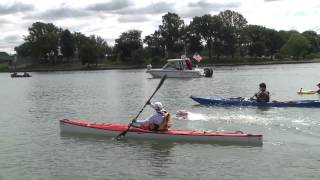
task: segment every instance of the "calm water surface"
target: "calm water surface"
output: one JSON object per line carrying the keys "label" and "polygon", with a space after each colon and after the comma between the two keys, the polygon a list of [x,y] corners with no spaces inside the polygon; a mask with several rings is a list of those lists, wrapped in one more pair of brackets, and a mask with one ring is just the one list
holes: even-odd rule
{"label": "calm water surface", "polygon": [[[320,111],[316,108],[273,108],[261,109],[254,107],[208,107],[198,105],[189,98],[190,95],[196,95],[214,97],[250,97],[256,92],[261,81],[265,81],[273,99],[284,100],[319,99],[318,95],[301,96],[296,94],[300,87],[310,90],[315,89],[315,84],[320,81],[320,64],[300,64],[295,65],[246,66],[232,67],[216,67],[212,78],[190,79],[167,79],[153,100],[161,101],[173,115],[175,129],[235,131],[239,130],[252,133],[260,133],[264,135],[264,143],[262,147],[211,144],[165,143],[129,140],[121,142],[103,138],[73,137],[60,136],[60,132],[58,120],[65,118],[77,118],[100,122],[127,123],[138,113],[159,82],[159,79],[152,79],[142,70],[125,70],[91,71],[32,73],[32,78],[24,78],[11,79],[7,73],[0,73],[0,179],[149,179],[235,179],[239,180],[258,179],[320,179]],[[174,118],[175,112],[182,109],[192,112],[188,120]],[[142,119],[152,113],[152,109],[146,108],[141,117]]]}

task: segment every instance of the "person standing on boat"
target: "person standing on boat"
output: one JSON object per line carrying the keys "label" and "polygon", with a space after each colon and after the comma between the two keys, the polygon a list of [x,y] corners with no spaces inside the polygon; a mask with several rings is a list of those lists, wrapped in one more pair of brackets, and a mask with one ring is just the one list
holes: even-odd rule
{"label": "person standing on boat", "polygon": [[266,91],[266,84],[264,83],[260,83],[259,86],[259,92],[255,93],[253,97],[253,98],[255,97],[257,102],[269,102],[270,100],[270,95],[269,91]]}
{"label": "person standing on boat", "polygon": [[186,65],[188,69],[188,70],[192,70],[192,63],[190,59],[189,58],[185,60]]}
{"label": "person standing on boat", "polygon": [[136,127],[148,130],[157,131],[163,131],[168,130],[168,129],[170,126],[170,115],[163,107],[162,103],[161,102],[157,102],[153,103],[149,102],[147,104],[151,106],[155,111],[155,113],[146,119],[142,120],[138,120],[134,122],[133,121],[133,126]]}

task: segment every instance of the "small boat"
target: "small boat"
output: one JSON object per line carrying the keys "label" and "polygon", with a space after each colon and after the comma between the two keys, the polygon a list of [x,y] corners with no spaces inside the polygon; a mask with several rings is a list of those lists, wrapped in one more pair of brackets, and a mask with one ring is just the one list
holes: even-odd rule
{"label": "small boat", "polygon": [[297,94],[302,95],[310,95],[317,94],[317,92],[315,91],[301,91],[297,92]]}
{"label": "small boat", "polygon": [[319,93],[316,91],[303,91],[301,87],[300,91],[297,92],[297,94],[302,95],[311,95]]}
{"label": "small boat", "polygon": [[282,101],[262,102],[258,102],[255,100],[253,100],[245,98],[211,98],[201,97],[191,96],[190,98],[199,103],[199,104],[208,105],[215,105],[236,106],[249,106],[270,107],[320,107],[320,101],[318,100],[306,100],[286,101]]}
{"label": "small boat", "polygon": [[16,73],[12,73],[11,76],[11,78],[15,78],[24,77],[31,77],[31,75],[29,73],[19,74],[15,72]]}
{"label": "small boat", "polygon": [[[262,145],[263,135],[253,134],[247,134],[240,131],[236,132],[215,132],[203,131],[181,130],[155,131],[151,131],[133,127],[131,127],[126,134],[126,138],[139,139],[148,139],[162,141],[184,142],[203,143],[226,143],[239,144]],[[128,128],[127,124],[100,123],[86,121],[74,119],[64,119],[60,121],[60,129],[62,134],[78,134],[100,136],[116,137],[120,133]]]}
{"label": "small boat", "polygon": [[148,67],[146,73],[148,73],[153,76],[152,77],[156,78],[160,78],[165,75],[167,75],[167,77],[174,78],[193,78],[208,77],[212,77],[213,71],[211,68],[206,68],[202,69],[197,67],[193,69],[191,64],[191,60],[187,59],[189,58],[185,58],[183,59],[170,59],[166,61],[168,61],[162,68],[158,69],[152,69],[152,65],[148,65]]}

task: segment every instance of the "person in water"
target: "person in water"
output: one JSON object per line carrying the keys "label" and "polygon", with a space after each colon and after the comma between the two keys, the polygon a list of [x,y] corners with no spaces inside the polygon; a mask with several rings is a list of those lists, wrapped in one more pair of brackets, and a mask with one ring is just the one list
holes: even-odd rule
{"label": "person in water", "polygon": [[143,129],[155,131],[163,131],[168,130],[168,129],[170,126],[170,115],[163,107],[162,103],[160,102],[150,103],[152,102],[147,102],[147,104],[151,106],[155,111],[155,113],[146,119],[142,120],[138,120],[132,123],[134,124],[131,124],[135,127],[137,127]]}
{"label": "person in water", "polygon": [[253,97],[255,97],[257,102],[269,102],[270,100],[270,95],[269,91],[266,91],[266,84],[264,83],[260,83],[259,86],[259,92],[255,93]]}

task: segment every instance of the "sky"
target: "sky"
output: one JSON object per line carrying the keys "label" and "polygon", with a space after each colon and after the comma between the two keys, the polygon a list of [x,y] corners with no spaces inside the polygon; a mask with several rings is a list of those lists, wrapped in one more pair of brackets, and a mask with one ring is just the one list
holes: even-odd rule
{"label": "sky", "polygon": [[320,0],[214,0],[115,0],[56,0],[52,1],[36,0],[0,0],[0,51],[4,51],[14,55],[14,47],[23,43],[23,37],[28,35],[28,28],[35,22],[52,23],[61,28],[68,29],[73,32],[80,32],[86,35],[98,35],[105,39],[109,45],[114,45],[114,40],[118,38],[121,33],[133,29],[142,30],[142,37],[152,34],[162,23],[162,16],[168,12],[172,12],[176,13],[184,20],[185,24],[189,24],[193,17],[208,14],[216,15],[220,12],[226,10],[233,10],[243,15],[247,20],[249,24],[259,25],[277,30],[296,30],[300,32],[311,30],[317,31],[320,35]]}

